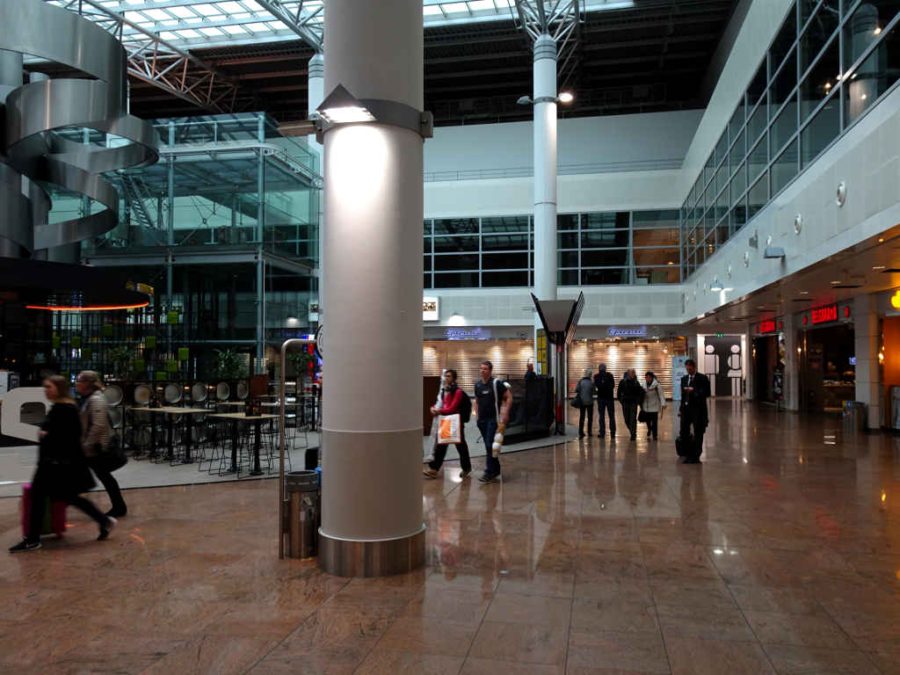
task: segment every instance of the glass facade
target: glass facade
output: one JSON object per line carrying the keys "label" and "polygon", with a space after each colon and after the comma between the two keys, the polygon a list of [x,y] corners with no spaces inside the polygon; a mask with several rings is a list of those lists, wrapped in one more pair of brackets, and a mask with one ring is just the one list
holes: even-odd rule
{"label": "glass facade", "polygon": [[895,84],[900,70],[900,0],[800,0],[794,3],[690,192],[681,212],[683,278],[687,278]]}
{"label": "glass facade", "polygon": [[[676,283],[680,282],[678,210],[659,211],[578,213],[558,215],[558,283],[563,286]],[[431,289],[456,288],[527,287],[533,284],[534,252],[533,222],[530,215],[426,220],[424,224],[424,286]]]}

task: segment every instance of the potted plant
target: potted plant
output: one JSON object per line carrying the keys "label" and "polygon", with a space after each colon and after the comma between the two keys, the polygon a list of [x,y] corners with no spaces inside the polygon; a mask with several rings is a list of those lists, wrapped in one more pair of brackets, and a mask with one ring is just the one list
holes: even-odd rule
{"label": "potted plant", "polygon": [[232,349],[218,349],[214,351],[215,357],[214,370],[214,377],[224,380],[235,380],[247,378],[247,365],[242,355]]}

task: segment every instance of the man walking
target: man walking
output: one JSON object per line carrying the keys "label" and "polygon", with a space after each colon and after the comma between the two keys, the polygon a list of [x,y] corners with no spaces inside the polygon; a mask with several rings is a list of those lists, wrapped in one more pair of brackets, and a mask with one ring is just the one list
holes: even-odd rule
{"label": "man walking", "polygon": [[485,471],[479,480],[483,483],[492,483],[497,481],[501,473],[501,469],[498,450],[495,458],[493,448],[494,438],[497,433],[504,433],[509,418],[509,414],[512,402],[512,396],[508,384],[497,379],[492,376],[493,364],[489,361],[483,361],[480,366],[481,379],[475,385],[475,391],[477,419],[477,426],[482,435],[486,451],[486,462]]}
{"label": "man walking", "polygon": [[638,408],[643,398],[644,391],[637,378],[635,369],[628,369],[619,384],[617,394],[623,410],[623,414],[627,428],[629,429],[631,440],[636,440],[637,428],[637,416]]}
{"label": "man walking", "polygon": [[599,437],[604,437],[606,430],[606,422],[605,417],[607,412],[609,417],[609,422],[610,436],[614,438],[616,431],[615,408],[615,398],[614,394],[615,382],[613,375],[606,370],[606,363],[599,364],[598,372],[594,377],[594,386],[596,391],[599,422]]}
{"label": "man walking", "polygon": [[706,375],[697,372],[696,362],[689,358],[685,363],[687,374],[682,377],[681,382],[682,395],[679,413],[681,418],[680,425],[679,440],[686,449],[684,463],[689,464],[700,463],[700,457],[702,453],[703,436],[708,425],[708,418],[707,399],[710,394],[710,382]]}
{"label": "man walking", "polygon": [[585,438],[584,428],[585,418],[587,418],[587,432],[588,436],[592,435],[593,419],[593,410],[594,384],[591,377],[591,373],[590,369],[585,369],[583,377],[578,383],[576,387],[576,394],[579,407],[579,438]]}

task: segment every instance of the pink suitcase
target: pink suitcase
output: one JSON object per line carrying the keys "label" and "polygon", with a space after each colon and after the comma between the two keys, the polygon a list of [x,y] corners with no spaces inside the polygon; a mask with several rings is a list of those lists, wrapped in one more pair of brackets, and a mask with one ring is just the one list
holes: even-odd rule
{"label": "pink suitcase", "polygon": [[[62,501],[51,500],[47,498],[50,507],[45,509],[41,535],[55,534],[60,537],[66,532],[66,512],[67,504]],[[23,537],[27,536],[30,518],[31,500],[31,484],[27,483],[23,485],[23,491],[21,503],[21,524]]]}

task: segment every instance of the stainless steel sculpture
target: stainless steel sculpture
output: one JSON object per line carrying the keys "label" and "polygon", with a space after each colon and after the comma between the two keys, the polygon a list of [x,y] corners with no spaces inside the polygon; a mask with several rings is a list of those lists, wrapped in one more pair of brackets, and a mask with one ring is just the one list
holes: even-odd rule
{"label": "stainless steel sculpture", "polygon": [[[119,169],[153,164],[158,158],[159,139],[151,124],[126,113],[125,78],[125,51],[112,34],[73,13],[38,0],[3,0],[0,5],[0,102],[5,109],[0,146],[0,257],[41,257],[41,251],[101,235],[116,226],[120,201],[114,186],[102,174]],[[52,224],[48,220],[53,189],[77,193],[101,205],[103,210],[87,209],[84,216]],[[23,54],[48,61],[79,71],[70,79],[48,79],[33,73],[28,84],[23,84]],[[78,142],[90,136],[94,144]]]}

